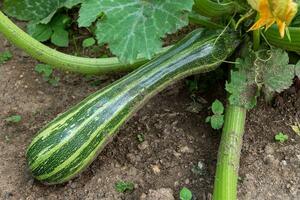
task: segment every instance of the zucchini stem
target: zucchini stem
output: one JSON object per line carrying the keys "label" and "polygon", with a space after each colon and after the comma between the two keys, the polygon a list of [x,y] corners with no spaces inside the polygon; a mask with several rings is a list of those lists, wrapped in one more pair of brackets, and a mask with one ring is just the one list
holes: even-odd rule
{"label": "zucchini stem", "polygon": [[228,3],[219,3],[209,0],[195,0],[194,3],[194,10],[200,14],[209,17],[218,17],[226,15],[229,15],[235,12],[237,12],[241,10],[241,8],[238,4],[233,1]]}
{"label": "zucchini stem", "polygon": [[212,29],[223,29],[226,27],[220,24],[218,24],[214,22],[208,17],[203,16],[195,12],[191,12],[189,15],[189,21],[195,24],[201,25],[202,27],[206,27]]}
{"label": "zucchini stem", "polygon": [[221,141],[218,154],[217,168],[216,173],[214,186],[213,199],[216,200],[237,200],[237,189],[238,175],[240,155],[242,146],[242,142],[244,133],[244,129],[246,117],[246,109],[240,106],[236,106],[228,105],[226,109],[225,119],[225,123],[223,129]]}
{"label": "zucchini stem", "polygon": [[[48,64],[59,69],[85,74],[102,74],[116,72],[126,71],[130,71],[138,67],[148,61],[147,59],[139,57],[135,62],[131,64],[121,63],[116,57],[108,58],[90,58],[78,57],[62,53],[45,45],[38,41],[33,38],[17,26],[7,17],[0,11],[0,31],[11,43],[20,48],[28,54],[34,58],[40,61]],[[171,47],[164,47],[160,53],[162,53]]]}

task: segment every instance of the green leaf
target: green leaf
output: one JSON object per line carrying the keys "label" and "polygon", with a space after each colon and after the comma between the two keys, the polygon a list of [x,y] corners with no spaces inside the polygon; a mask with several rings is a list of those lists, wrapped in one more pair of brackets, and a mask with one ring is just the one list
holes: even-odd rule
{"label": "green leaf", "polygon": [[96,42],[94,38],[92,37],[88,38],[87,38],[83,40],[82,47],[87,48],[87,47],[91,47],[91,46],[95,45]]}
{"label": "green leaf", "polygon": [[145,137],[143,133],[141,133],[137,135],[137,138],[140,143],[144,142],[145,141]]}
{"label": "green leaf", "polygon": [[229,94],[230,94],[229,99],[230,104],[244,107],[248,109],[252,109],[256,104],[257,100],[256,99],[258,95],[258,87],[255,80],[255,70],[254,63],[256,59],[256,55],[254,52],[250,51],[244,59],[238,59],[237,58],[235,67],[236,68],[231,71],[231,79],[229,83],[226,83],[226,89]]}
{"label": "green leaf", "polygon": [[211,121],[211,116],[207,116],[209,117],[206,117],[205,121],[206,123],[210,123]]}
{"label": "green leaf", "polygon": [[192,10],[193,0],[184,0],[186,1],[176,0],[172,1],[166,0],[157,1],[123,0],[117,0],[113,1],[107,0],[86,0],[80,9],[79,26],[88,26],[98,18],[103,12],[105,16],[97,22],[96,36],[100,44],[108,43],[111,51],[122,61],[131,63],[136,59],[138,54],[149,59],[162,48],[162,43],[161,38],[165,36],[168,33],[173,33],[180,28],[188,24],[188,14],[187,12]]}
{"label": "green leaf", "polygon": [[83,2],[85,0],[69,0],[65,1],[64,5],[65,7],[70,9],[71,8],[74,6],[79,4]]}
{"label": "green leaf", "polygon": [[183,187],[180,192],[180,200],[191,200],[192,198],[192,193],[188,188],[184,187]]}
{"label": "green leaf", "polygon": [[4,0],[4,9],[5,13],[20,20],[31,21],[37,22],[41,21],[46,24],[50,21],[58,9],[64,7],[70,8],[84,1],[85,0],[54,0],[56,1],[48,0]]}
{"label": "green leaf", "polygon": [[213,102],[212,107],[212,111],[215,115],[219,114],[219,115],[223,114],[224,110],[224,106],[223,106],[222,102],[217,99]]}
{"label": "green leaf", "polygon": [[27,32],[34,38],[39,41],[44,42],[50,39],[51,36],[53,32],[51,26],[47,24],[43,24],[29,23],[27,26]]}
{"label": "green leaf", "polygon": [[56,14],[52,19],[51,22],[47,24],[35,23],[32,22],[28,24],[27,29],[27,31],[31,36],[39,41],[44,42],[50,39],[51,37],[51,42],[56,45],[60,47],[67,47],[69,43],[69,33],[65,30],[69,25],[71,20],[68,16],[60,14]]}
{"label": "green leaf", "polygon": [[224,115],[213,115],[210,120],[211,126],[213,129],[218,130],[222,128],[224,123]]}
{"label": "green leaf", "polygon": [[50,84],[53,86],[58,86],[60,79],[59,77],[55,77],[48,80],[49,85]]}
{"label": "green leaf", "polygon": [[60,47],[68,47],[69,41],[69,35],[68,31],[67,31],[63,29],[56,29],[51,37],[51,42],[56,45]]}
{"label": "green leaf", "polygon": [[38,74],[39,73],[43,75],[43,77],[48,78],[50,77],[53,71],[52,67],[50,65],[44,64],[39,64],[35,66],[35,70]]}
{"label": "green leaf", "polygon": [[7,61],[11,59],[12,58],[12,54],[7,50],[5,51],[0,53],[0,65],[5,63]]}
{"label": "green leaf", "polygon": [[115,184],[115,188],[117,192],[123,193],[127,191],[132,191],[134,188],[134,184],[132,182],[124,181],[119,181]]}
{"label": "green leaf", "polygon": [[280,49],[272,49],[269,53],[267,58],[269,59],[267,61],[262,63],[263,71],[263,77],[264,89],[268,92],[277,92],[279,93],[286,89],[287,89],[293,84],[293,80],[295,75],[295,66],[293,65],[289,65],[289,57],[288,55],[284,50]]}
{"label": "green leaf", "polygon": [[53,18],[50,23],[51,26],[53,31],[58,30],[65,29],[69,26],[71,22],[71,18],[69,16],[62,14],[56,14]]}
{"label": "green leaf", "polygon": [[5,119],[6,122],[17,123],[21,121],[22,119],[23,118],[19,115],[13,115]]}
{"label": "green leaf", "polygon": [[275,140],[282,143],[288,140],[288,135],[285,134],[281,132],[276,135],[275,136]]}
{"label": "green leaf", "polygon": [[299,79],[300,77],[300,61],[296,64],[295,69],[295,74]]}

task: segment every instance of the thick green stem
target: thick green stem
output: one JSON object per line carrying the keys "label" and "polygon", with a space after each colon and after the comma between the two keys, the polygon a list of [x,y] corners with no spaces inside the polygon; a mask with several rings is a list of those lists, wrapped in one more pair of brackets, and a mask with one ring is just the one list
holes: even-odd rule
{"label": "thick green stem", "polygon": [[195,12],[191,12],[189,15],[189,21],[195,24],[201,25],[203,27],[214,29],[224,29],[225,27],[225,26],[215,23],[209,18],[201,15]]}
{"label": "thick green stem", "polygon": [[197,12],[202,15],[209,17],[218,17],[226,15],[229,15],[235,12],[238,12],[240,8],[239,7],[234,1],[233,1],[229,3],[220,4],[212,1],[210,0],[195,0],[194,9]]}
{"label": "thick green stem", "polygon": [[[136,68],[146,62],[147,60],[143,58],[139,58],[131,65],[120,63],[118,59],[114,57],[112,58],[90,58],[78,57],[66,54],[59,52],[54,49],[50,48],[45,45],[34,39],[17,26],[8,18],[0,11],[0,31],[11,43],[24,50],[28,54],[34,58],[40,61],[51,65],[54,67],[64,70],[86,74],[100,74],[116,72],[125,71],[130,71]],[[161,53],[166,51],[169,47],[163,49]]]}
{"label": "thick green stem", "polygon": [[240,156],[242,144],[246,115],[246,109],[238,106],[229,105],[226,109],[225,122],[224,126],[220,145],[219,149],[217,167],[215,179],[213,198],[215,200],[237,200],[237,187],[239,164]]}

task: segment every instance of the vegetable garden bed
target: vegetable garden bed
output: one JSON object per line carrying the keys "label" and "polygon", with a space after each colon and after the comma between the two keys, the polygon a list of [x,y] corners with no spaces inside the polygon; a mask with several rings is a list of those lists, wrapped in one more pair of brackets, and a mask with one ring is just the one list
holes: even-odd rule
{"label": "vegetable garden bed", "polygon": [[[62,0],[55,4],[50,1],[33,2],[13,1],[4,1],[3,9],[0,13],[0,31],[6,39],[2,38],[0,61],[3,113],[1,124],[2,129],[3,167],[13,174],[22,165],[23,171],[12,176],[8,172],[3,180],[10,184],[0,184],[1,196],[6,199],[23,197],[35,199],[37,190],[45,190],[39,197],[48,199],[57,198],[124,199],[173,199],[190,200],[198,198],[220,200],[251,199],[299,199],[299,173],[300,159],[299,148],[300,122],[298,109],[300,92],[299,20],[298,1],[236,0],[225,0],[221,2],[212,0],[188,0],[184,2],[149,1]],[[6,15],[22,20],[29,21],[26,32],[17,26]],[[178,31],[190,23],[196,24],[179,39],[172,39]],[[38,63],[16,49],[11,44],[19,48],[42,63]],[[101,189],[91,191],[89,183],[100,185]],[[17,153],[18,163],[8,156]],[[174,41],[162,48],[163,41]],[[62,195],[55,193],[61,190],[68,191]],[[41,42],[52,42],[51,48]],[[125,75],[104,75],[129,72]],[[122,131],[128,135],[115,136]],[[17,187],[22,188],[21,192],[13,189]],[[250,172],[242,166],[255,170]],[[62,48],[59,53],[55,46]],[[35,66],[27,69],[24,65]],[[66,71],[60,73],[55,68]],[[33,137],[31,132],[38,132]],[[109,144],[116,137],[113,143]]]}
{"label": "vegetable garden bed", "polygon": [[[62,81],[58,87],[54,87],[44,81],[33,69],[36,62],[13,47],[5,46],[4,38],[0,37],[0,50],[9,49],[14,52],[14,59],[1,66],[0,89],[2,110],[0,114],[1,119],[14,114],[20,114],[23,118],[19,124],[8,124],[1,120],[0,127],[0,171],[1,175],[0,184],[1,199],[61,199],[96,198],[100,197],[104,199],[139,199],[143,193],[149,194],[149,190],[157,190],[161,188],[170,188],[177,200],[181,187],[186,186],[200,199],[211,196],[212,191],[215,166],[220,134],[212,130],[209,125],[204,122],[205,118],[209,114],[206,108],[197,114],[186,111],[188,106],[193,102],[190,98],[184,81],[168,88],[161,94],[153,99],[120,130],[120,134],[114,140],[83,175],[67,184],[49,187],[44,186],[33,180],[26,168],[25,150],[37,130],[62,111],[81,100],[89,94],[112,81],[115,77],[111,77],[103,81],[103,85],[96,87],[91,86],[89,81],[79,76],[64,74],[58,74]],[[299,138],[291,129],[289,125],[294,119],[299,118],[299,94],[293,88],[276,99],[277,105],[273,107],[267,106],[262,103],[248,115],[245,138],[241,158],[239,189],[239,199],[295,199],[299,197],[299,167],[300,142]],[[137,188],[131,193],[122,194],[115,191],[114,186],[115,182],[121,180],[129,180],[137,184]],[[200,95],[210,103],[216,98],[225,99],[220,83],[217,91],[213,96],[207,92]],[[289,135],[289,141],[283,144],[274,141],[274,135],[278,132],[283,132]],[[191,170],[200,161],[205,164],[205,175],[194,174]],[[148,144],[145,149],[137,139],[137,135],[143,133]],[[160,172],[156,175],[153,170],[158,164]],[[194,149],[191,154],[188,149]]]}

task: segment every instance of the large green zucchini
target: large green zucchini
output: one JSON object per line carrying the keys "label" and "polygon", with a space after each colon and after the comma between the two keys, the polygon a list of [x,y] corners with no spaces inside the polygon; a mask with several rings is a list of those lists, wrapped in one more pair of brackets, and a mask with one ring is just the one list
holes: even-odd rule
{"label": "large green zucchini", "polygon": [[237,46],[239,42],[235,33],[225,33],[221,34],[217,31],[210,31],[199,29],[192,32],[170,50],[158,57],[109,86],[91,95],[74,107],[56,118],[35,136],[27,151],[27,158],[29,167],[34,177],[43,182],[49,184],[53,184],[65,182],[77,175],[93,161],[104,147],[112,138],[115,134],[118,128],[128,120],[132,114],[136,112],[149,98],[163,89],[170,84],[177,80],[196,73],[200,73],[212,70],[221,64],[234,50]]}

